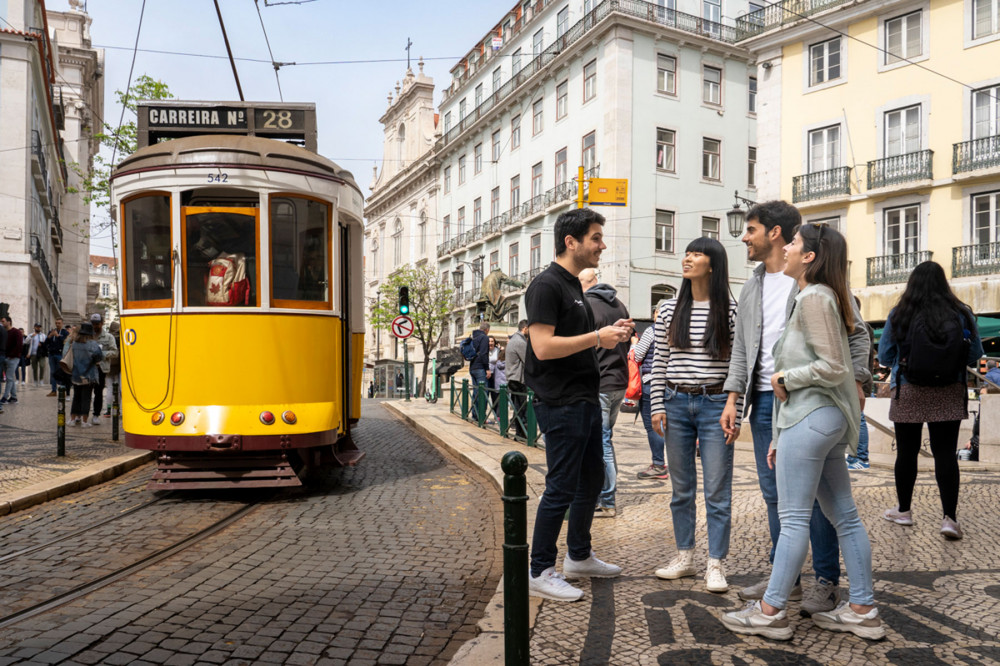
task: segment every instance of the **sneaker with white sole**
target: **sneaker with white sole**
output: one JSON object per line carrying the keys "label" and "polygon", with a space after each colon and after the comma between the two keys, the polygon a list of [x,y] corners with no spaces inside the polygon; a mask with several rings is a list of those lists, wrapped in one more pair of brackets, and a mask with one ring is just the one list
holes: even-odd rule
{"label": "sneaker with white sole", "polygon": [[90,420],[90,424],[95,426],[103,424],[99,416],[97,415],[93,415]]}
{"label": "sneaker with white sole", "polygon": [[813,615],[817,613],[832,611],[840,604],[841,594],[839,586],[820,577],[803,595],[801,607],[802,614]]}
{"label": "sneaker with white sole", "polygon": [[729,586],[725,576],[722,560],[709,557],[707,563],[707,568],[705,577],[706,587],[710,592],[719,593],[728,592]]}
{"label": "sneaker with white sole", "polygon": [[940,532],[943,536],[950,540],[959,540],[963,538],[963,532],[957,521],[945,515]]}
{"label": "sneaker with white sole", "polygon": [[901,512],[898,506],[887,510],[883,513],[883,517],[888,521],[907,526],[911,526],[914,524],[911,511]]}
{"label": "sneaker with white sole", "polygon": [[723,625],[735,633],[757,635],[776,640],[791,640],[793,633],[790,622],[784,609],[780,610],[777,614],[770,616],[763,613],[760,601],[750,601],[743,610],[725,613],[720,617]]}
{"label": "sneaker with white sole", "polygon": [[565,580],[564,576],[556,571],[555,567],[550,567],[537,577],[529,575],[529,595],[557,601],[576,601],[583,597],[583,591],[571,585]]}
{"label": "sneaker with white sole", "polygon": [[563,572],[566,577],[574,578],[583,577],[594,577],[601,578],[614,577],[620,575],[622,571],[621,567],[603,562],[596,557],[592,550],[590,556],[585,560],[577,561],[573,560],[567,555],[564,560],[563,567]]}
{"label": "sneaker with white sole", "polygon": [[637,473],[637,478],[642,479],[657,479],[664,480],[669,478],[669,473],[666,465],[659,465],[651,464],[646,469]]}
{"label": "sneaker with white sole", "polygon": [[[763,598],[770,582],[769,578],[765,578],[757,583],[743,588],[738,593],[739,598],[745,601],[759,600]],[[802,588],[800,584],[796,584],[791,591],[788,598],[789,601],[801,601],[803,597]]]}
{"label": "sneaker with white sole", "polygon": [[596,506],[595,511],[594,518],[612,518],[616,517],[616,508],[613,506]]}
{"label": "sneaker with white sole", "polygon": [[658,569],[654,572],[657,577],[662,579],[671,580],[696,575],[696,571],[694,565],[694,554],[693,550],[680,550],[677,555],[666,567]]}
{"label": "sneaker with white sole", "polygon": [[90,421],[85,420],[80,423],[80,427],[85,428],[89,428],[94,426],[89,422]]}
{"label": "sneaker with white sole", "polygon": [[813,622],[820,628],[832,631],[853,633],[860,637],[871,640],[878,640],[884,638],[885,630],[876,608],[863,615],[856,613],[847,601],[844,601],[832,611],[816,613],[812,617]]}

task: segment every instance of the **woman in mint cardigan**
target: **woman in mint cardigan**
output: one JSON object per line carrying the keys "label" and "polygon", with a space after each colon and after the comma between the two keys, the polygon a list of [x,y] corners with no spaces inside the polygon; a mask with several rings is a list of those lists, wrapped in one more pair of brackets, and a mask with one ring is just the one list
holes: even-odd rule
{"label": "woman in mint cardigan", "polygon": [[847,332],[854,329],[853,312],[847,284],[847,248],[844,236],[826,225],[803,224],[798,229],[792,242],[785,246],[786,263],[785,274],[797,279],[800,291],[785,329],[773,351],[776,371],[771,380],[774,391],[774,437],[767,463],[776,469],[780,530],[769,585],[761,601],[752,602],[743,610],[724,614],[722,623],[735,632],[788,641],[793,634],[786,610],[789,595],[805,561],[809,543],[809,523],[815,499],[837,531],[850,583],[849,598],[832,611],[812,614],[813,623],[824,629],[849,632],[868,639],[881,639],[886,633],[874,604],[870,543],[853,498],[844,453],[856,450],[860,420],[860,406],[851,363]]}

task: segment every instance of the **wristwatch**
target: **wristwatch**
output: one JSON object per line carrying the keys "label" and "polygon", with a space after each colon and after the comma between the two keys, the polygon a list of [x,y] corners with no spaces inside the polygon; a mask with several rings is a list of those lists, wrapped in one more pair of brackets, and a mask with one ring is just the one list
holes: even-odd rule
{"label": "wristwatch", "polygon": [[777,381],[779,385],[784,386],[785,384],[785,377],[783,374],[779,374],[778,379]]}

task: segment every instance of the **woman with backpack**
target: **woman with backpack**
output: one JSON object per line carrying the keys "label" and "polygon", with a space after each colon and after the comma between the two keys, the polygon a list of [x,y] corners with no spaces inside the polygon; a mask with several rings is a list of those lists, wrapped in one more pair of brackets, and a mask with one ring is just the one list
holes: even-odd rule
{"label": "woman with backpack", "polygon": [[97,364],[104,356],[100,346],[95,339],[95,332],[91,323],[87,322],[80,325],[75,340],[71,343],[72,353],[72,371],[73,397],[71,408],[71,416],[69,425],[77,425],[88,428],[91,424],[87,420],[90,409],[91,397],[94,389],[98,389],[99,376]]}
{"label": "woman with backpack", "polygon": [[898,506],[883,512],[884,519],[901,525],[913,526],[911,503],[917,472],[917,458],[920,451],[923,423],[927,424],[943,511],[942,535],[950,540],[962,539],[963,533],[957,520],[959,472],[956,456],[959,428],[962,420],[968,418],[966,367],[974,365],[984,352],[973,313],[952,291],[941,266],[933,261],[920,263],[913,271],[897,306],[890,311],[879,344],[878,362],[891,368],[891,399],[889,417],[894,423],[897,447],[895,477]]}
{"label": "woman with backpack", "polygon": [[653,427],[666,441],[666,451],[672,482],[671,508],[677,555],[667,566],[654,572],[657,577],[670,580],[697,575],[694,560],[697,485],[696,442],[700,448],[708,534],[708,560],[705,578],[707,590],[721,594],[729,589],[722,563],[729,551],[732,507],[733,446],[729,445],[720,424],[720,418],[728,396],[723,387],[727,377],[735,329],[736,303],[729,290],[727,253],[720,241],[700,237],[688,244],[682,263],[683,280],[677,297],[660,305],[653,352],[651,418]]}

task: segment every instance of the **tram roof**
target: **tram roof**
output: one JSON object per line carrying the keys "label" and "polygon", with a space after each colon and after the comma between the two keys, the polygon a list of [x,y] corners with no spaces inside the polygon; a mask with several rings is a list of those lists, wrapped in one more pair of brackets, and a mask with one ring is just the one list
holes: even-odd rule
{"label": "tram roof", "polygon": [[118,164],[112,173],[111,179],[129,173],[170,168],[203,167],[207,165],[290,171],[343,182],[362,193],[350,170],[343,169],[329,159],[300,147],[278,140],[248,136],[218,135],[200,135],[164,141],[141,148]]}

